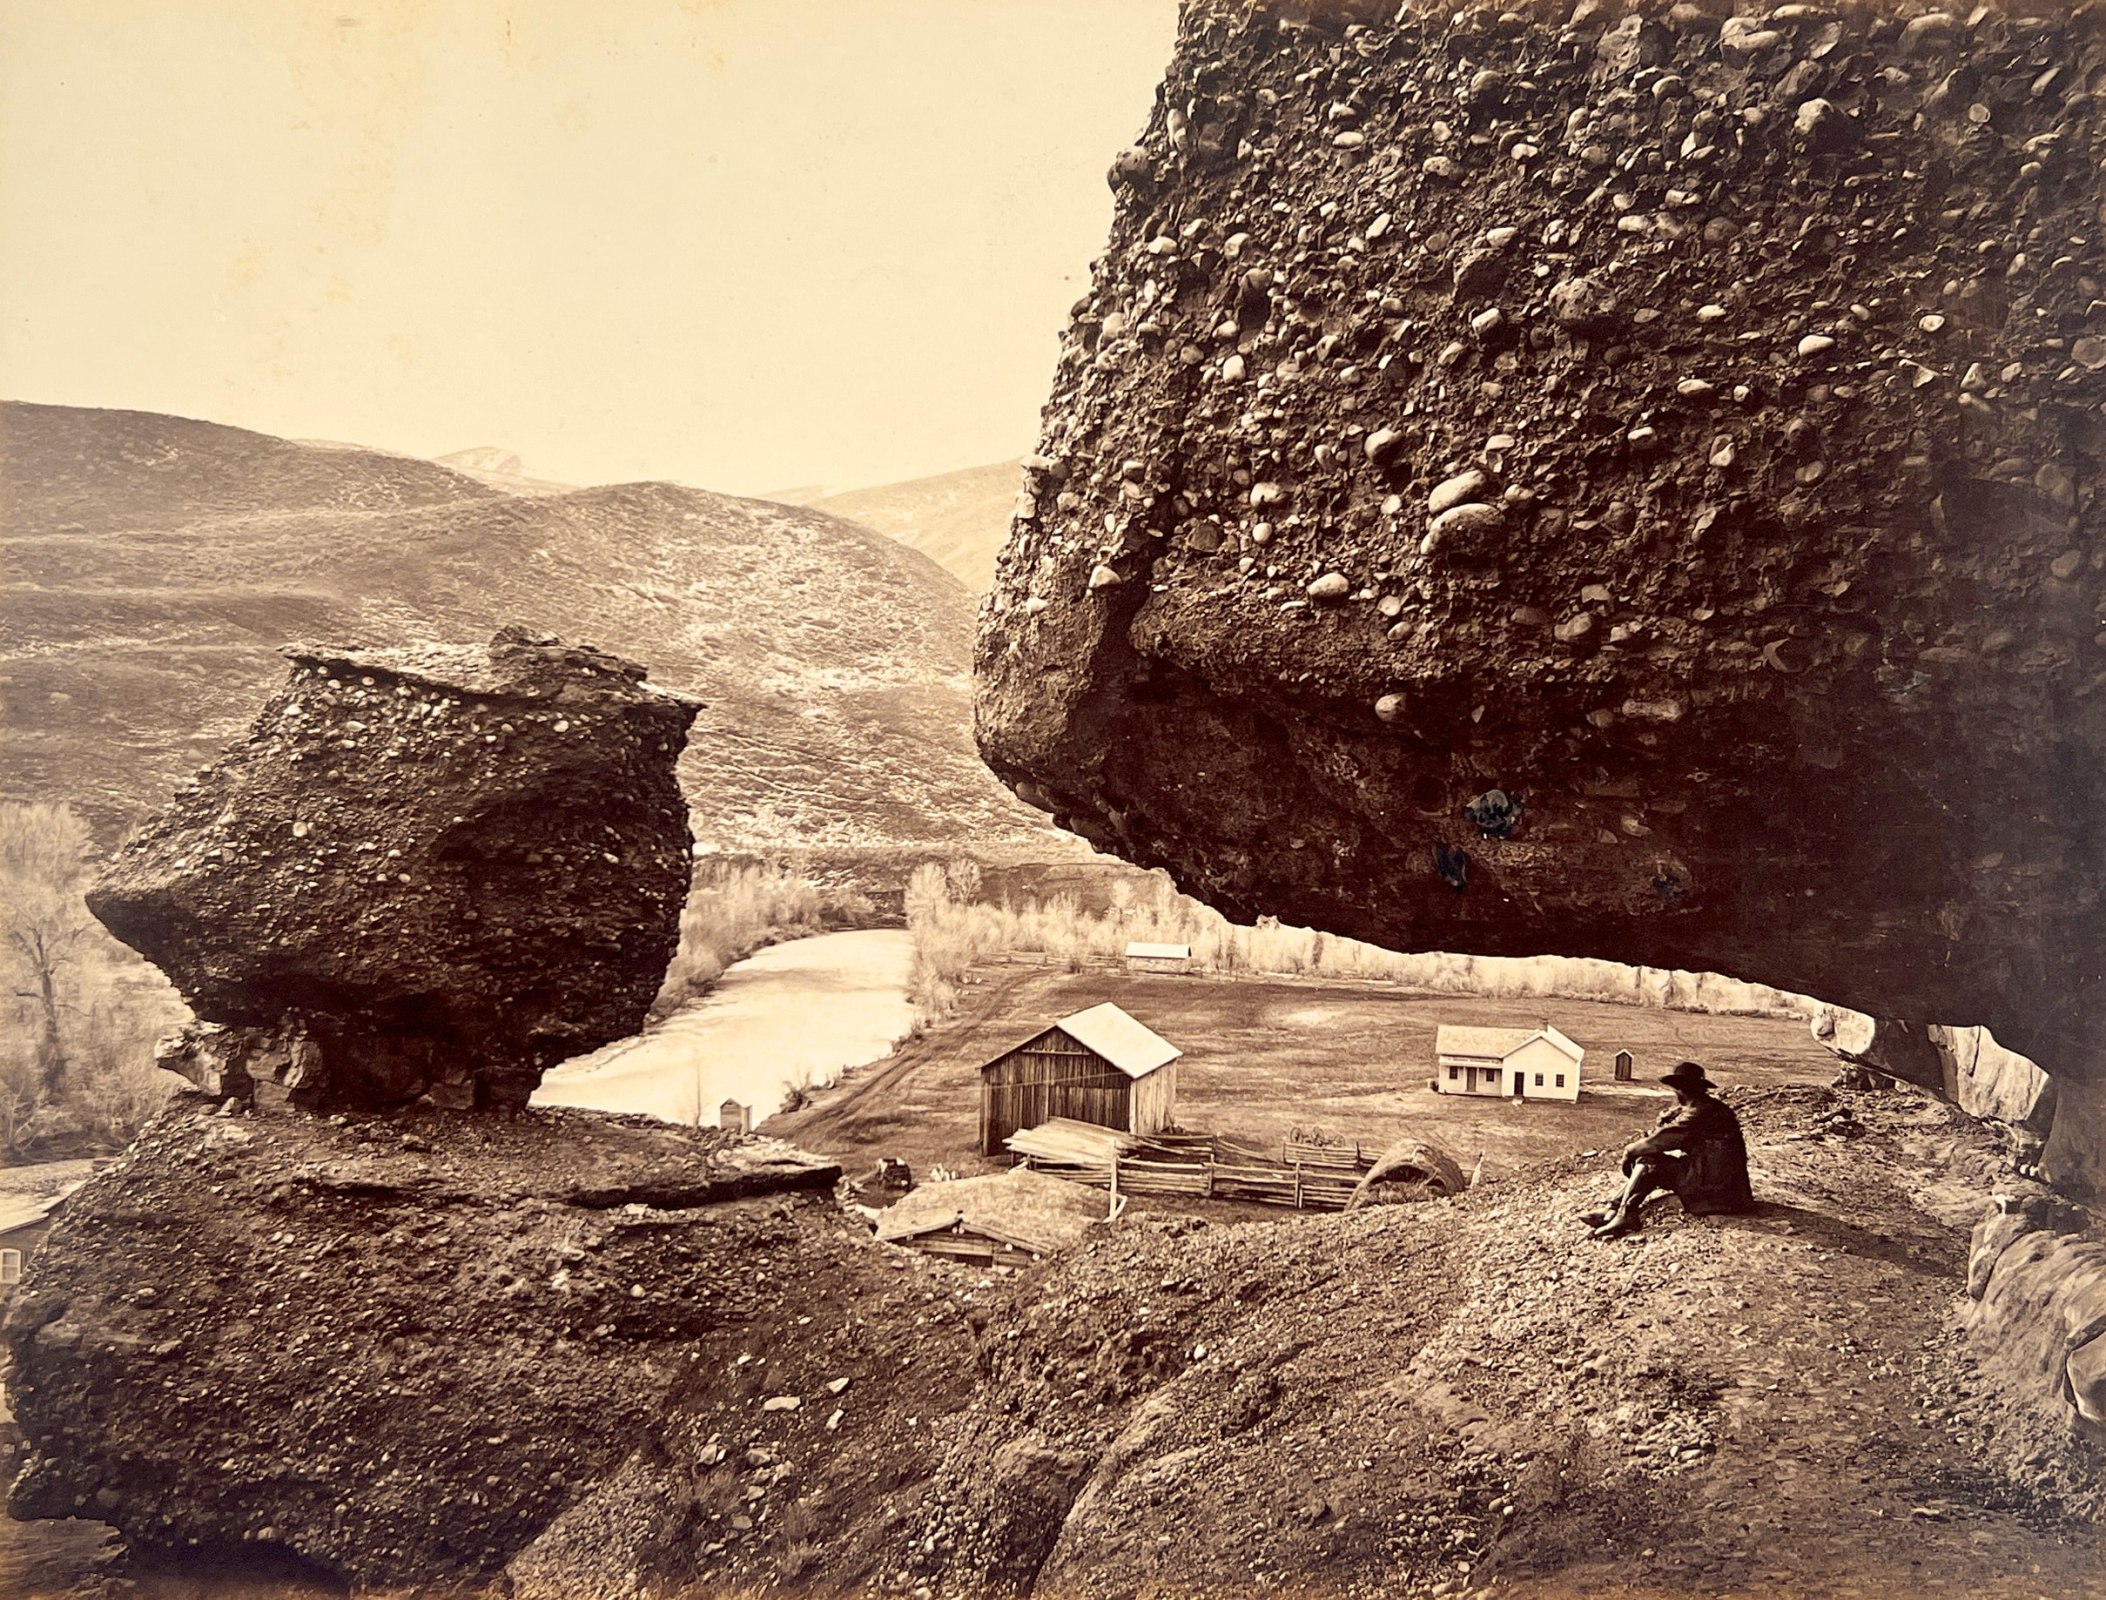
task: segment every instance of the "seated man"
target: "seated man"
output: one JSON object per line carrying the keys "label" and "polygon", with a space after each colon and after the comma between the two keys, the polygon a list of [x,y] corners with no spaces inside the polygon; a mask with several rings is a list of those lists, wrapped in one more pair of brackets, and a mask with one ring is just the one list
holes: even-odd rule
{"label": "seated man", "polygon": [[1622,1156],[1627,1185],[1608,1209],[1584,1214],[1596,1238],[1615,1238],[1637,1230],[1644,1201],[1658,1189],[1676,1193],[1691,1214],[1748,1210],[1753,1204],[1743,1134],[1733,1111],[1713,1096],[1712,1086],[1700,1064],[1684,1060],[1659,1080],[1675,1090],[1677,1107],[1663,1113],[1657,1131],[1627,1147]]}

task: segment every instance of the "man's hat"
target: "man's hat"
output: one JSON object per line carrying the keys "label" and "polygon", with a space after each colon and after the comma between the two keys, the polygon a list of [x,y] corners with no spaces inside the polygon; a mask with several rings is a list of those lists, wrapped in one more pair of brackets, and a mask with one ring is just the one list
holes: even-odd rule
{"label": "man's hat", "polygon": [[1662,1075],[1659,1081],[1675,1088],[1693,1090],[1707,1089],[1713,1087],[1704,1070],[1698,1063],[1686,1060],[1676,1064],[1667,1074]]}

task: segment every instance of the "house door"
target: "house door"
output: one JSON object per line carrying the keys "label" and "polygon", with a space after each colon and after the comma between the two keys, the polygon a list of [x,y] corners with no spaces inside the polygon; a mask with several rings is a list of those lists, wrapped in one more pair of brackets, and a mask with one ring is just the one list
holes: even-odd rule
{"label": "house door", "polygon": [[1513,1096],[1517,1098],[1524,1097],[1525,1085],[1525,1073],[1517,1070],[1513,1075]]}

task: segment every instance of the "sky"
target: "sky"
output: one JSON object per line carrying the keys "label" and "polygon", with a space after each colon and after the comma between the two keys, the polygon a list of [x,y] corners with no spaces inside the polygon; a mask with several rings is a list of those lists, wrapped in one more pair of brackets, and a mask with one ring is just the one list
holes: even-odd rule
{"label": "sky", "polygon": [[0,397],[156,411],[427,456],[483,445],[516,451],[530,475],[580,484],[662,477],[731,492],[868,486],[1011,458],[1032,449],[1064,319],[1108,233],[1110,157],[1140,134],[1173,39],[1172,0],[0,0]]}

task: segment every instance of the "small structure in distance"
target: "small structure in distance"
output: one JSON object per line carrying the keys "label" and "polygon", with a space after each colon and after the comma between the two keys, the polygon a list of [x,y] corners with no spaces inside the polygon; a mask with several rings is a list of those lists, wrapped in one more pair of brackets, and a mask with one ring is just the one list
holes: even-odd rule
{"label": "small structure in distance", "polygon": [[1437,1032],[1435,1090],[1447,1094],[1577,1101],[1584,1049],[1547,1022],[1534,1029],[1442,1025]]}
{"label": "small structure in distance", "polygon": [[1086,1188],[1019,1167],[998,1175],[933,1182],[917,1187],[879,1214],[875,1235],[881,1241],[981,1266],[1018,1266],[1077,1242],[1104,1214],[1103,1202]]}
{"label": "small structure in distance", "polygon": [[1137,1134],[1159,1133],[1174,1122],[1177,1088],[1176,1062],[1183,1052],[1109,1001],[1062,1019],[983,1065],[981,1072],[981,1147],[984,1155],[1000,1154],[1009,1135],[1058,1117]]}
{"label": "small structure in distance", "polygon": [[1620,1049],[1614,1057],[1614,1082],[1634,1082],[1635,1072],[1635,1062],[1633,1053],[1627,1049]]}
{"label": "small structure in distance", "polygon": [[76,1183],[59,1193],[0,1199],[0,1305],[10,1297],[21,1278],[29,1260]]}
{"label": "small structure in distance", "polygon": [[1133,972],[1183,974],[1192,971],[1192,947],[1188,944],[1154,943],[1137,941],[1128,943],[1124,952],[1126,969]]}

